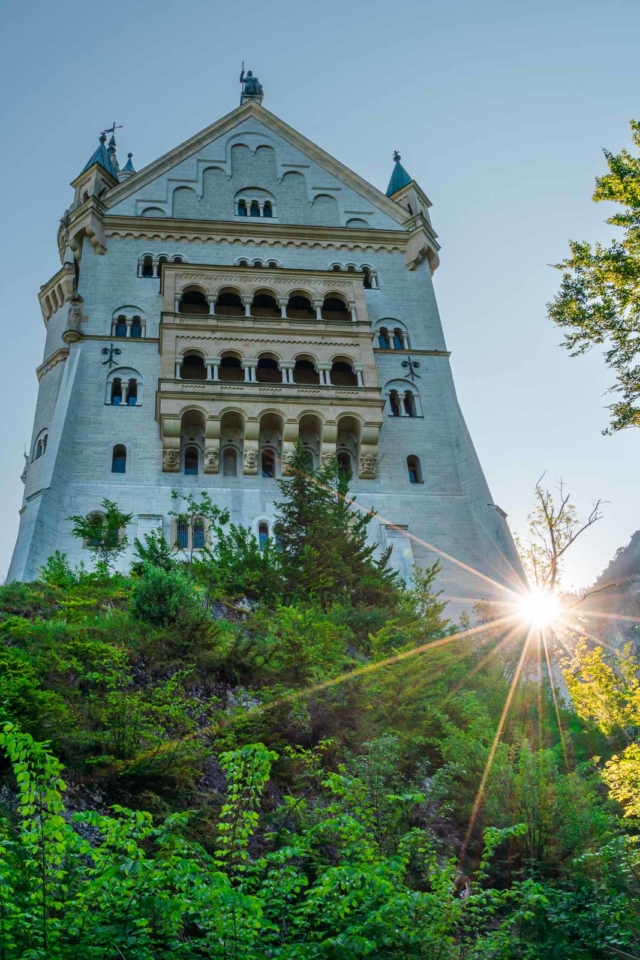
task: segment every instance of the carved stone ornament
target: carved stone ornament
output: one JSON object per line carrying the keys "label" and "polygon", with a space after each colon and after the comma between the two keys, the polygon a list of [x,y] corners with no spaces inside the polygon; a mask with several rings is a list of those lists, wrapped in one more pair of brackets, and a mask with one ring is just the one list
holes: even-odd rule
{"label": "carved stone ornament", "polygon": [[295,454],[292,452],[286,452],[281,456],[282,472],[285,475],[290,475],[291,471],[292,465],[295,459]]}
{"label": "carved stone ornament", "polygon": [[178,468],[179,464],[179,451],[174,449],[167,449],[163,451],[163,470],[173,470]]}
{"label": "carved stone ornament", "polygon": [[336,458],[336,453],[324,453],[321,458],[322,462],[322,466],[325,467],[332,465]]}
{"label": "carved stone ornament", "polygon": [[258,459],[258,455],[257,451],[253,450],[248,450],[244,452],[244,456],[243,460],[245,469],[252,470],[257,469]]}
{"label": "carved stone ornament", "polygon": [[219,459],[219,449],[212,447],[205,449],[205,468],[208,472],[212,472],[214,473],[218,471]]}
{"label": "carved stone ornament", "polygon": [[374,454],[366,454],[361,457],[360,461],[359,474],[360,478],[375,478],[376,474],[377,458]]}

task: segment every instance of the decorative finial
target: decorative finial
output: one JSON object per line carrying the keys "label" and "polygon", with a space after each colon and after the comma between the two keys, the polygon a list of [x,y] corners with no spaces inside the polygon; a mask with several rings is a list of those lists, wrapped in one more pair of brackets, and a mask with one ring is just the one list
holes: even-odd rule
{"label": "decorative finial", "polygon": [[401,159],[401,156],[397,150],[394,150],[393,156],[394,162],[399,163]]}

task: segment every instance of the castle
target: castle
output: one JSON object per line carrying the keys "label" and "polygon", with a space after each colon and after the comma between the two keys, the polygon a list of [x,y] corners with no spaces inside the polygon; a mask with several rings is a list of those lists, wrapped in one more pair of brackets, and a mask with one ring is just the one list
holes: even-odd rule
{"label": "castle", "polygon": [[55,549],[65,551],[73,564],[90,558],[88,547],[72,537],[68,515],[96,512],[105,497],[134,515],[129,540],[161,527],[172,542],[198,549],[201,530],[176,529],[170,517],[172,489],[184,494],[204,490],[261,539],[272,531],[278,476],[286,476],[294,444],[300,437],[318,465],[333,457],[352,474],[358,504],[378,511],[371,532],[408,580],[414,564],[444,563],[440,583],[447,596],[478,597],[519,579],[519,562],[503,511],[494,504],[457,401],[432,281],[440,255],[425,193],[406,172],[396,152],[390,184],[385,195],[265,109],[260,81],[247,73],[239,107],[137,173],[130,158],[121,168],[116,157],[115,125],[100,136],[98,147],[73,183],[74,198],[57,231],[61,268],[38,293],[47,334],[33,432],[23,474],[25,494],[9,579],[32,579]]}

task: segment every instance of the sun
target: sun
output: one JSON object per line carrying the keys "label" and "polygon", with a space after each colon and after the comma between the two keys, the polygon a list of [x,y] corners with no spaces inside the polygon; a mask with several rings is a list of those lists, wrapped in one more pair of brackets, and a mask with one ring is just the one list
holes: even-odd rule
{"label": "sun", "polygon": [[520,606],[523,618],[532,626],[539,627],[543,627],[547,626],[558,617],[559,611],[559,606],[557,597],[552,593],[535,589],[522,598]]}

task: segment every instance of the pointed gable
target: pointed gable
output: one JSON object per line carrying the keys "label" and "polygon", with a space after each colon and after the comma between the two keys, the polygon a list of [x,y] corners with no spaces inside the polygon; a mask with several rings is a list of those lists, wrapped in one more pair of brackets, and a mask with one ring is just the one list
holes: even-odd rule
{"label": "pointed gable", "polygon": [[106,202],[111,214],[214,220],[234,220],[245,212],[250,217],[257,209],[281,223],[346,226],[356,228],[400,229],[407,214],[376,188],[255,102],[247,102],[184,143],[130,177],[109,193]]}

